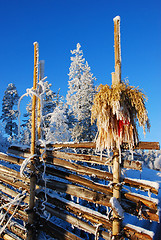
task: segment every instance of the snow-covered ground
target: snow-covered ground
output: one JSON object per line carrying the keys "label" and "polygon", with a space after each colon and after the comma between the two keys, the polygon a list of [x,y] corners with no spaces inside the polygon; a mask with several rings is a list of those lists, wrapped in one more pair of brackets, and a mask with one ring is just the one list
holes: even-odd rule
{"label": "snow-covered ground", "polygon": [[[161,172],[151,169],[150,169],[146,167],[145,166],[141,172],[136,170],[130,170],[126,171],[126,175],[131,178],[143,180],[154,181],[154,182],[159,184],[159,191],[158,195],[152,194],[151,195],[152,198],[155,198],[159,200],[158,206],[160,212],[161,204]],[[136,217],[125,213],[124,221],[122,222],[138,226],[143,228],[155,232],[154,239],[157,240],[161,239],[161,237],[159,239],[159,237],[161,234],[161,224],[153,221],[143,220],[145,219],[140,219]],[[137,191],[133,189],[131,189],[134,193],[134,191],[142,194],[143,195],[148,196],[148,193],[141,191]]]}

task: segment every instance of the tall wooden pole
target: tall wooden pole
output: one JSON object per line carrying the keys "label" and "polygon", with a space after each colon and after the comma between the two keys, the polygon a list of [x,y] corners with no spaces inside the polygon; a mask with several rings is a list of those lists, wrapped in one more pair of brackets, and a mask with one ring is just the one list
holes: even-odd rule
{"label": "tall wooden pole", "polygon": [[[33,229],[32,227],[34,223],[34,215],[35,197],[35,188],[36,184],[35,165],[35,160],[34,156],[31,160],[30,168],[31,172],[30,177],[30,199],[29,203],[28,220],[29,230],[28,228],[27,240],[33,240],[34,238]],[[30,152],[31,150],[31,155],[32,157],[35,153],[35,149],[36,133],[36,95],[33,95],[32,102],[32,113],[31,120],[32,124],[31,131],[31,147]],[[33,90],[34,92],[37,88],[38,74],[38,43],[36,42],[34,42],[34,65],[33,84]]]}
{"label": "tall wooden pole", "polygon": [[[115,55],[115,71],[116,72],[112,73],[112,84],[113,86],[119,84],[121,81],[121,54],[120,35],[120,17],[118,16],[114,18],[114,37]],[[119,186],[120,180],[120,170],[119,155],[119,151],[118,149],[114,149],[113,154],[113,185],[114,183],[113,192],[113,197],[115,197],[119,202],[120,200],[120,184]],[[117,214],[113,213],[113,223],[112,234],[114,237],[114,239],[119,239],[118,235],[120,232],[120,220]]]}
{"label": "tall wooden pole", "polygon": [[116,72],[112,73],[112,85],[115,85],[120,83],[121,81],[121,51],[120,34],[120,18],[121,17],[117,16],[113,19],[114,21],[114,41],[115,57],[115,71]]}

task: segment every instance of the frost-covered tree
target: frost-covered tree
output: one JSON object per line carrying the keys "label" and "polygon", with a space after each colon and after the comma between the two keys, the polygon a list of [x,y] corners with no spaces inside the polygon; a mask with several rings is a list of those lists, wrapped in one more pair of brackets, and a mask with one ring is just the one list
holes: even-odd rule
{"label": "frost-covered tree", "polygon": [[42,96],[42,102],[41,100],[42,106],[42,127],[41,125],[43,132],[43,138],[46,139],[46,135],[48,131],[51,120],[51,115],[54,111],[54,110],[58,104],[60,96],[59,93],[59,89],[57,94],[51,90],[51,88],[52,84],[48,83],[48,81],[44,81],[46,82],[42,82],[42,85],[44,89],[44,94]]}
{"label": "frost-covered tree", "polygon": [[[45,139],[46,139],[46,135],[48,131],[49,126],[51,121],[51,115],[60,100],[61,96],[59,94],[59,90],[57,94],[51,90],[51,84],[44,79],[39,82],[39,88],[38,92],[41,99],[41,119],[42,123],[41,124],[42,134],[42,138]],[[23,123],[21,126],[21,142],[23,142],[25,144],[30,144],[31,132],[31,124],[32,102],[30,101],[26,108],[27,112],[24,115]]]}
{"label": "frost-covered tree", "polygon": [[65,105],[62,105],[62,102],[55,107],[55,108],[52,114],[51,115],[49,127],[47,133],[46,138],[48,142],[54,142],[52,143],[58,142],[62,142],[69,141],[70,139],[70,133],[68,127],[67,109]]}
{"label": "frost-covered tree", "polygon": [[15,108],[18,102],[19,97],[18,94],[17,90],[14,84],[13,83],[9,83],[11,84],[8,84],[7,88],[4,94],[4,96],[2,102],[2,113],[1,118],[5,125],[5,133],[9,136],[11,140],[15,138],[16,138],[18,130],[17,121],[18,112]]}
{"label": "frost-covered tree", "polygon": [[5,132],[4,127],[2,122],[0,122],[0,151],[5,153],[7,150],[9,146],[9,142],[5,136]]}
{"label": "frost-covered tree", "polygon": [[21,138],[20,140],[22,144],[26,145],[30,145],[31,135],[31,120],[32,104],[30,100],[26,107],[26,113],[23,114],[23,118],[24,117],[22,121],[24,122],[21,125],[21,129],[20,138]]}
{"label": "frost-covered tree", "polygon": [[91,141],[94,139],[96,132],[96,127],[95,125],[91,126],[91,110],[93,99],[95,93],[94,82],[95,77],[94,77],[88,64],[83,57],[83,53],[81,49],[80,50],[81,46],[78,42],[76,50],[71,51],[72,56],[73,55],[71,58],[71,64],[69,70],[69,80],[68,82],[69,86],[69,90],[67,96],[67,103],[70,107],[70,113],[69,111],[70,116],[74,115],[74,118],[73,125],[71,129],[72,139],[78,141]]}

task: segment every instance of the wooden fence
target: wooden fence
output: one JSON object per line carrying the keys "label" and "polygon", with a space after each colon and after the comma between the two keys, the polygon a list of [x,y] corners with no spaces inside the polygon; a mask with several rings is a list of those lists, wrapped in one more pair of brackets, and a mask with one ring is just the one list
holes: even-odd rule
{"label": "wooden fence", "polygon": [[[106,213],[106,208],[112,209],[110,201],[113,191],[112,181],[114,176],[107,170],[107,166],[112,166],[112,158],[103,157],[101,158],[94,153],[95,143],[90,143],[70,144],[57,144],[49,146],[45,149],[40,146],[36,148],[35,165],[36,188],[35,193],[34,224],[28,224],[28,217],[31,213],[29,208],[30,190],[30,181],[29,177],[33,174],[25,167],[29,166],[30,149],[17,146],[11,146],[8,150],[8,154],[0,153],[1,164],[0,165],[0,189],[1,193],[0,197],[2,214],[1,221],[1,239],[26,239],[27,234],[30,230],[33,235],[32,239],[37,239],[40,231],[44,232],[51,237],[58,239],[70,239],[74,240],[79,239],[86,239],[85,235],[87,231],[93,240],[92,235],[97,239],[101,237],[104,239],[111,239],[111,235],[113,218],[111,212]],[[121,205],[124,211],[130,214],[152,221],[159,221],[158,207],[158,203],[157,199],[146,197],[141,194],[135,194],[124,189],[128,186],[156,194],[158,194],[158,190],[153,183],[130,179],[122,177],[121,182],[122,187],[121,192]],[[120,233],[119,239],[126,237],[129,239],[152,239],[152,232],[138,229],[134,226],[126,224],[122,226],[122,230]],[[142,166],[141,162],[134,160],[122,159],[122,167],[141,170]],[[135,148],[155,149],[159,149],[159,143],[141,143]],[[53,220],[53,216],[68,224],[68,228],[58,225]],[[77,234],[79,228],[82,233]],[[72,225],[75,228],[72,232]]]}

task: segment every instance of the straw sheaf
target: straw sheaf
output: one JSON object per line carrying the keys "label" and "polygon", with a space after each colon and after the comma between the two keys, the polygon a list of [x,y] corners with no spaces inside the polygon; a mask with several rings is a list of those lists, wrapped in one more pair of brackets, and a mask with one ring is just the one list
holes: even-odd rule
{"label": "straw sheaf", "polygon": [[[97,119],[98,135],[96,143],[99,150],[103,150],[105,148],[109,149],[115,146],[119,147],[123,142],[128,142],[130,147],[134,146],[138,140],[137,125],[142,126],[145,134],[146,127],[149,131],[150,126],[146,108],[145,106],[145,102],[147,99],[146,95],[140,90],[132,86],[130,86],[126,83],[121,82],[120,84],[111,87],[107,85],[100,85],[97,90],[97,94],[95,95],[94,102],[92,109],[91,121],[92,123]],[[124,123],[121,127],[121,131],[120,133],[119,125],[120,121]]]}

